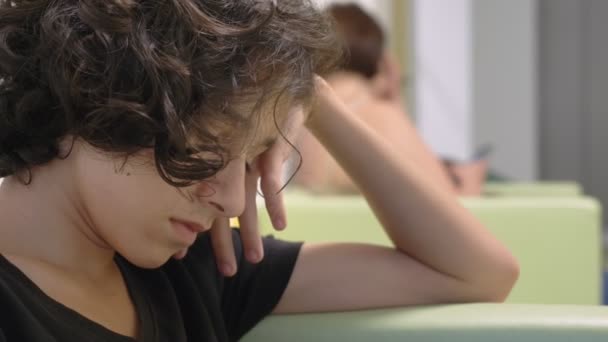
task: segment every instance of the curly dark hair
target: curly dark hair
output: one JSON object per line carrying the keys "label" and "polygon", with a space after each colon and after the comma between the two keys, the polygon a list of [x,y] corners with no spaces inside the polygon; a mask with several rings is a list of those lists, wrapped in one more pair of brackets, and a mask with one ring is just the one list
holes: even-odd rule
{"label": "curly dark hair", "polygon": [[156,168],[165,181],[178,187],[210,177],[223,168],[230,157],[227,146],[230,138],[216,133],[222,131],[238,132],[249,127],[253,116],[235,112],[233,104],[248,95],[255,96],[258,106],[279,94],[304,104],[312,98],[314,74],[324,75],[334,70],[341,57],[340,43],[334,36],[331,21],[308,1],[282,0],[277,2],[256,0],[175,0],[157,1],[135,0],[0,0],[0,177],[16,174],[59,157],[59,143],[66,137],[80,138],[100,150],[129,156],[145,148],[154,148]]}

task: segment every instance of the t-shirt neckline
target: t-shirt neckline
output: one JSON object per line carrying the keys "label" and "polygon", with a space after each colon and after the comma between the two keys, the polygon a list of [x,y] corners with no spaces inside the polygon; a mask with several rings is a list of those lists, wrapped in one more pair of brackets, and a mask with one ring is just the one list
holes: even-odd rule
{"label": "t-shirt neckline", "polygon": [[90,319],[50,297],[20,269],[0,253],[0,267],[5,268],[20,283],[30,290],[32,294],[38,298],[43,306],[52,313],[56,320],[65,324],[66,320],[73,323],[73,327],[75,331],[85,331],[87,336],[96,335],[105,340],[120,342],[149,341],[156,341],[154,322],[148,298],[145,295],[134,289],[136,286],[134,277],[130,276],[126,265],[127,261],[122,258],[118,255],[114,258],[124,280],[130,297],[134,304],[138,319],[138,337],[135,339],[131,337],[117,333]]}

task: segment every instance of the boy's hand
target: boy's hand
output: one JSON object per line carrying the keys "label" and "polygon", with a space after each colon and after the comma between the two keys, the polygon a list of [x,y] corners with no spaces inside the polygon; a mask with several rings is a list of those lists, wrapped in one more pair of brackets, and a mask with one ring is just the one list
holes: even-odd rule
{"label": "boy's hand", "polygon": [[[258,180],[261,180],[260,185],[266,208],[274,229],[281,230],[287,226],[287,219],[281,189],[284,185],[282,177],[283,171],[283,165],[293,151],[292,143],[296,140],[298,133],[302,127],[305,120],[305,113],[301,106],[291,108],[284,126],[280,129],[285,138],[279,134],[276,142],[267,150],[260,155],[250,166],[250,170],[246,173],[245,186],[245,208],[243,214],[239,217],[240,231],[245,257],[249,262],[254,263],[260,262],[264,256],[261,234],[259,227],[256,200]],[[226,276],[231,276],[235,274],[237,269],[236,261],[228,219],[216,219],[211,232],[213,246],[219,269]]]}

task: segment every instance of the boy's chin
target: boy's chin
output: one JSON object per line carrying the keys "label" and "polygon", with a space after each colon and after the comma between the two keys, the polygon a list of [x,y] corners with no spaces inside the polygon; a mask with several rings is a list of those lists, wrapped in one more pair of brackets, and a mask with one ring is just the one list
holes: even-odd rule
{"label": "boy's chin", "polygon": [[[182,256],[179,252],[172,255],[165,253],[154,255],[144,255],[146,256],[138,255],[128,255],[130,256],[123,255],[130,263],[137,267],[145,269],[154,269],[162,267],[165,264],[172,258],[177,259],[178,256]],[[182,257],[185,257],[185,253]]]}
{"label": "boy's chin", "polygon": [[180,260],[184,259],[187,254],[188,250],[188,248],[184,248],[180,250],[172,256],[173,259]]}

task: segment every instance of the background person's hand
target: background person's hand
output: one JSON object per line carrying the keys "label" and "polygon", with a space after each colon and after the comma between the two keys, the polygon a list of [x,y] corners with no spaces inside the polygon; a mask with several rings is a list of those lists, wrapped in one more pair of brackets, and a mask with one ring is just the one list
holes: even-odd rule
{"label": "background person's hand", "polygon": [[[245,182],[245,210],[239,218],[240,233],[246,260],[252,263],[260,262],[264,256],[261,234],[259,227],[256,201],[258,180],[260,180],[261,192],[265,202],[266,209],[273,225],[276,230],[283,230],[287,224],[287,219],[281,190],[283,186],[283,167],[290,155],[294,150],[292,145],[302,127],[305,120],[305,114],[302,107],[294,107],[289,113],[284,126],[281,131],[285,138],[279,134],[275,143],[267,150],[258,156],[248,167]],[[211,230],[212,242],[218,266],[224,276],[232,276],[237,272],[236,258],[228,219],[218,219]]]}

